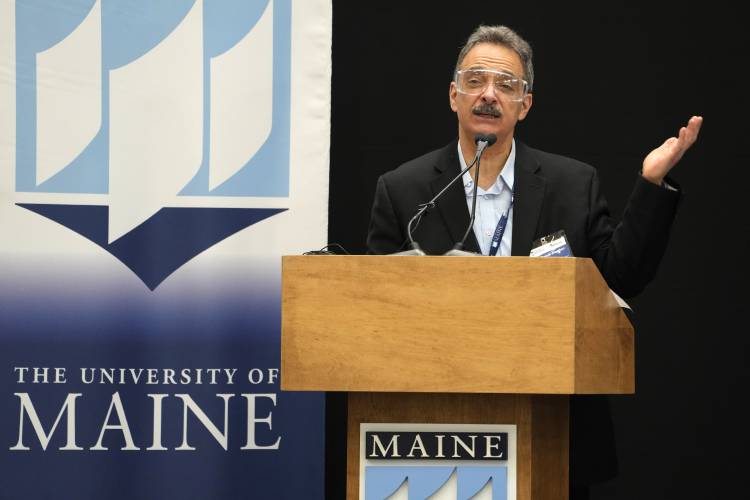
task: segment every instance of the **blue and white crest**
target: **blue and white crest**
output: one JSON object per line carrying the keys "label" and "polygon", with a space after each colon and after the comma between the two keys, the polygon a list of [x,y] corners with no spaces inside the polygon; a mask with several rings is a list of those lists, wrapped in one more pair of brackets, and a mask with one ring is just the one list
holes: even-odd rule
{"label": "blue and white crest", "polygon": [[70,0],[64,9],[53,9],[41,1],[16,1],[16,147],[15,190],[30,201],[18,205],[57,222],[91,240],[121,261],[152,289],[196,255],[238,231],[284,210],[289,194],[291,26],[291,0],[146,0],[124,4],[115,0]]}
{"label": "blue and white crest", "polygon": [[[472,500],[481,495],[492,500],[507,500],[507,466],[455,466],[451,467],[431,466],[385,466],[383,467],[366,467],[365,472],[365,481],[364,500],[381,500],[402,497],[401,491],[405,490],[409,498],[448,498],[452,497],[458,500]],[[455,491],[455,495],[450,495],[449,490]]]}

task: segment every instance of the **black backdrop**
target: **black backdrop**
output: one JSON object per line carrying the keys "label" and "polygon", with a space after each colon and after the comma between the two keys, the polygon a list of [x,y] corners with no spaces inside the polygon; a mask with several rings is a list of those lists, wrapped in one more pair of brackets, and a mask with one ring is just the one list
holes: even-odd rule
{"label": "black backdrop", "polygon": [[[528,118],[517,128],[516,137],[534,147],[580,159],[597,167],[612,213],[620,216],[644,155],[678,130],[692,114],[702,114],[705,121],[698,141],[673,172],[685,194],[657,279],[631,303],[635,311],[637,394],[611,398],[620,465],[620,476],[591,490],[594,499],[747,497],[749,411],[744,401],[748,392],[750,335],[747,325],[748,239],[748,180],[746,70],[748,48],[742,17],[735,10],[714,2],[695,6],[649,2],[602,2],[598,4],[537,4],[533,2],[434,2],[400,1],[355,2],[334,0],[331,159],[329,241],[341,244],[351,253],[363,253],[371,204],[377,177],[407,160],[444,145],[456,135],[456,120],[448,105],[448,86],[459,47],[477,24],[508,24],[527,39],[535,51],[534,105]],[[341,395],[329,396],[327,426],[327,499],[344,499],[344,415]],[[399,85],[400,75],[408,74],[409,86]]]}

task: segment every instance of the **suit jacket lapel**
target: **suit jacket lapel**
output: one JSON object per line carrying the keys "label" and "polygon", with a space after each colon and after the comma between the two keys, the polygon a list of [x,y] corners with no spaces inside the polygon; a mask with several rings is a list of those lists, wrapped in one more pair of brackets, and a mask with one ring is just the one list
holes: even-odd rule
{"label": "suit jacket lapel", "polygon": [[[468,226],[470,217],[462,180],[458,180],[446,191],[436,203],[436,209],[440,214],[454,242],[460,241]],[[433,197],[448,184],[460,171],[460,165],[457,152],[457,144],[454,140],[446,149],[445,154],[441,155],[435,166],[438,175],[431,183]],[[464,250],[480,253],[479,245],[472,230],[464,244]]]}
{"label": "suit jacket lapel", "polygon": [[528,256],[531,249],[531,244],[536,233],[545,191],[545,182],[543,177],[539,174],[540,164],[528,147],[516,140],[517,150],[516,154],[514,188],[515,192],[513,214],[513,229],[511,254],[515,256]]}

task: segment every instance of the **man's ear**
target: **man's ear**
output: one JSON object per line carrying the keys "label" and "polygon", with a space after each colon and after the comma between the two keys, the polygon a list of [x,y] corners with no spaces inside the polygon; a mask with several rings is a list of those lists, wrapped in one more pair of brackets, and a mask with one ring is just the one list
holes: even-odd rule
{"label": "man's ear", "polygon": [[457,91],[455,82],[452,81],[449,88],[449,100],[452,111],[457,112],[457,106],[456,101],[457,95]]}
{"label": "man's ear", "polygon": [[524,120],[532,106],[533,100],[533,94],[528,93],[521,102],[521,110],[519,114],[518,121]]}

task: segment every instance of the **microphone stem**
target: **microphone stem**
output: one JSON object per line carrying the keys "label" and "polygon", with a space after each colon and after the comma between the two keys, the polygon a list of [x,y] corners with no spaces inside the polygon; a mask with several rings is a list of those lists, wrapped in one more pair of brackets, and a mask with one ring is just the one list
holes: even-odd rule
{"label": "microphone stem", "polygon": [[457,250],[458,249],[462,248],[469,234],[473,228],[475,218],[476,210],[477,196],[480,165],[481,163],[480,161],[481,151],[477,157],[475,172],[474,175],[474,182],[472,198],[472,205],[470,221],[466,231],[461,240],[459,245],[456,245]]}
{"label": "microphone stem", "polygon": [[472,204],[470,217],[470,221],[462,239],[454,245],[453,250],[462,250],[464,243],[472,229],[475,218],[478,184],[479,178],[480,162],[481,156],[488,145],[488,141],[479,141],[476,154],[475,159],[472,163],[476,163],[476,167],[474,175],[474,183],[472,199]]}
{"label": "microphone stem", "polygon": [[[434,206],[435,201],[467,172],[476,164],[478,164],[479,157],[484,148],[478,150],[478,154],[474,157],[473,161],[456,176],[438,193],[429,201],[421,205],[420,209],[417,212],[410,220],[407,226],[407,235],[412,249],[418,249],[419,245],[414,241],[412,234],[416,227],[412,228],[412,226],[417,220],[417,225],[421,217],[425,211]],[[476,192],[476,181],[475,183],[475,194]],[[478,181],[478,177],[474,180]]]}

